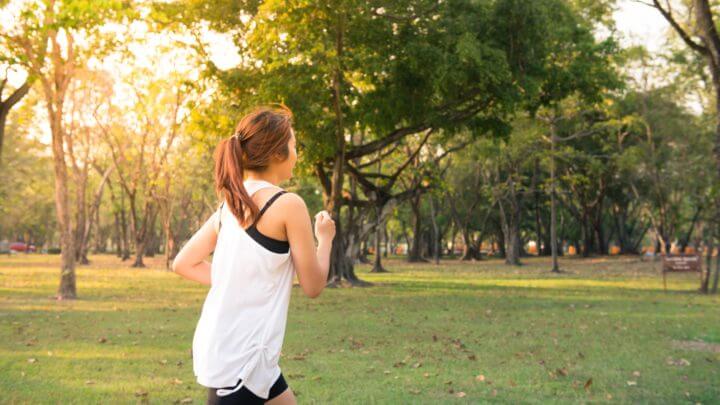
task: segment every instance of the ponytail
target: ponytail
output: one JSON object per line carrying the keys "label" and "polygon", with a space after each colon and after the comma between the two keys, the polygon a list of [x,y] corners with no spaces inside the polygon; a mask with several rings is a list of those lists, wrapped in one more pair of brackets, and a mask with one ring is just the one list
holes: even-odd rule
{"label": "ponytail", "polygon": [[238,218],[242,227],[245,228],[245,218],[248,217],[247,213],[249,210],[251,218],[255,218],[259,212],[259,209],[253,201],[244,186],[244,174],[241,142],[237,136],[231,136],[231,137],[221,140],[215,152],[215,159],[216,163],[215,168],[216,190],[220,198],[225,201],[225,206]]}

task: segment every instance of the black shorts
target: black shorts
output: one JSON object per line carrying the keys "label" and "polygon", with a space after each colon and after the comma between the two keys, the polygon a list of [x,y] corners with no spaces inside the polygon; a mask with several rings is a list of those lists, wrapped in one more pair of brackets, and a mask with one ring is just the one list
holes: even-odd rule
{"label": "black shorts", "polygon": [[[241,404],[263,404],[273,398],[283,393],[288,387],[288,385],[282,374],[282,372],[269,391],[269,395],[268,399],[264,399],[254,394],[244,386],[237,391],[227,396],[219,397],[215,394],[218,388],[208,388],[207,404],[210,405]],[[223,387],[219,389],[229,389],[231,390],[239,385],[242,380],[239,380],[238,383],[231,387]]]}

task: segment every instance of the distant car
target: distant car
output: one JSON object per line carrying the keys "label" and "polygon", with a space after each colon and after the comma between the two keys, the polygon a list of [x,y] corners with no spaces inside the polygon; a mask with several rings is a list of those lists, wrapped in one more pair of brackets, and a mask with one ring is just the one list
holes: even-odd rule
{"label": "distant car", "polygon": [[37,250],[36,249],[35,245],[29,244],[27,244],[23,242],[15,242],[10,244],[9,249],[10,251],[21,252],[34,252]]}
{"label": "distant car", "polygon": [[9,243],[6,241],[0,241],[0,254],[10,254],[10,252]]}

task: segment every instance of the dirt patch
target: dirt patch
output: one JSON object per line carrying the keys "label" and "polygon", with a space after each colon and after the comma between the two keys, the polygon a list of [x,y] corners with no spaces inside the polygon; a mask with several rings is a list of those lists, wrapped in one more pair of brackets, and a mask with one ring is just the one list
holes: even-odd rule
{"label": "dirt patch", "polygon": [[673,347],[688,350],[692,350],[708,352],[716,353],[720,353],[720,344],[714,343],[709,343],[701,341],[672,340]]}

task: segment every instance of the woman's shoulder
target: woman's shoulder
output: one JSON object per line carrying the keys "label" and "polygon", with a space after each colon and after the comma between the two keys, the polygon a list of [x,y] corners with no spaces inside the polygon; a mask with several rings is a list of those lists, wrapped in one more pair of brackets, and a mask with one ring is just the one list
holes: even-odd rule
{"label": "woman's shoulder", "polygon": [[[279,204],[289,209],[293,209],[306,208],[305,202],[303,198],[299,195],[293,192],[282,189],[282,195],[278,196],[277,200],[274,204]],[[288,212],[292,214],[292,211]]]}

